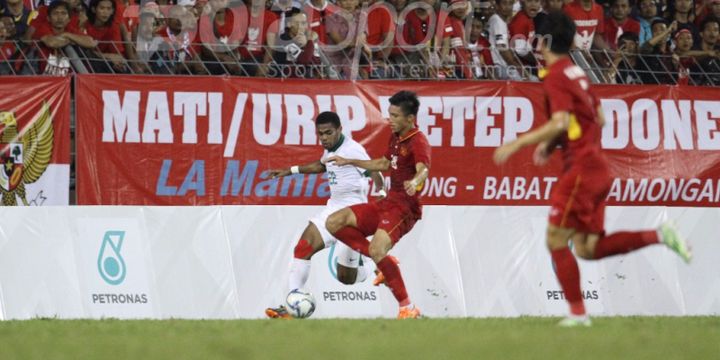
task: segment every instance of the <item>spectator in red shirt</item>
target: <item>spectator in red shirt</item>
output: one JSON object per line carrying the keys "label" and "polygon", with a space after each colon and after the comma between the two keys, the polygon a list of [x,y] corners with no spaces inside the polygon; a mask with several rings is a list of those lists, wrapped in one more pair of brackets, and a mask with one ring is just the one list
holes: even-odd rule
{"label": "spectator in red shirt", "polygon": [[62,49],[69,45],[77,45],[82,48],[87,49],[93,49],[97,46],[97,42],[91,37],[80,33],[78,29],[69,28],[71,8],[65,1],[54,1],[48,8],[48,18],[49,22],[48,26],[42,26],[37,29],[34,34],[34,40],[39,40],[39,45],[41,60],[39,69],[41,73],[45,72],[48,61],[54,58],[56,62],[63,56]]}
{"label": "spectator in red shirt", "polygon": [[370,69],[369,73],[371,78],[385,78],[390,76],[390,58],[395,42],[395,33],[396,29],[394,20],[388,4],[381,0],[372,0],[369,4],[365,31],[366,37],[365,41],[370,55]]}
{"label": "spectator in red shirt", "polygon": [[95,72],[107,73],[108,72],[127,72],[125,56],[123,56],[125,49],[121,34],[120,25],[114,21],[116,14],[116,3],[111,0],[91,0],[89,7],[88,20],[85,26],[85,33],[98,41],[98,45],[96,55],[97,60],[91,61],[91,66]]}
{"label": "spectator in red shirt", "polygon": [[456,77],[468,79],[473,78],[471,70],[469,66],[470,60],[467,51],[468,46],[465,34],[464,21],[471,11],[470,3],[466,0],[451,0],[450,13],[445,22],[443,36],[443,40],[441,50],[441,57],[445,65],[452,69],[447,75],[451,77]]}
{"label": "spectator in red shirt", "polygon": [[318,38],[318,44],[326,45],[328,43],[326,25],[326,19],[336,11],[337,11],[337,6],[331,3],[327,0],[310,0],[305,3],[304,8],[309,24],[309,29],[317,34]]}
{"label": "spectator in red shirt", "polygon": [[[220,74],[247,75],[240,66],[239,61],[238,48],[244,35],[244,29],[239,29],[234,26],[236,16],[247,16],[238,10],[245,8],[234,9],[228,8],[229,0],[210,0],[201,19],[197,42],[202,44],[201,58],[205,61],[205,64],[210,73],[216,75]],[[206,18],[213,22],[206,27]]]}
{"label": "spectator in red shirt", "polygon": [[534,19],[539,13],[541,5],[539,0],[525,0],[521,2],[522,6],[522,10],[515,15],[509,24],[508,28],[510,35],[510,46],[522,61],[525,66],[537,67],[538,62],[536,57],[540,56],[537,49],[534,49],[535,29]]}
{"label": "spectator in red shirt", "polygon": [[335,65],[341,78],[350,79],[352,74],[350,65],[355,55],[359,15],[358,4],[358,0],[339,0],[338,3],[340,9],[327,18],[327,27],[329,43],[331,45],[323,49],[327,55],[331,64]]}
{"label": "spectator in red shirt", "polygon": [[672,62],[674,67],[677,72],[677,83],[682,85],[689,84],[691,75],[696,75],[697,67],[697,63],[691,51],[693,47],[693,35],[689,29],[681,29],[674,35],[675,46],[676,44],[672,57]]}
{"label": "spectator in red shirt", "polygon": [[566,4],[563,9],[566,14],[572,18],[576,26],[576,33],[574,42],[575,47],[582,50],[588,51],[592,48],[607,49],[607,44],[605,43],[603,35],[604,31],[604,16],[602,7],[591,0],[577,0],[569,4]]}
{"label": "spectator in red shirt", "polygon": [[433,34],[428,35],[431,26],[437,19],[437,15],[436,0],[420,0],[423,4],[412,11],[409,12],[404,20],[404,25],[402,29],[403,33],[404,45],[417,45],[423,43],[431,44],[432,40]]}
{"label": "spectator in red shirt", "polygon": [[479,79],[491,78],[492,72],[488,72],[487,68],[493,65],[492,56],[490,50],[490,43],[483,35],[484,29],[484,25],[480,17],[475,17],[473,21],[468,43],[468,51],[471,61],[471,70],[474,78]]}
{"label": "spectator in red shirt", "polygon": [[[397,30],[402,32],[402,35],[396,35],[397,44],[398,48],[394,50],[393,54],[395,63],[399,65],[402,74],[407,69],[412,70],[409,76],[416,77],[421,73],[415,72],[418,64],[429,65],[435,66],[439,65],[439,57],[437,53],[440,44],[437,40],[442,34],[443,27],[437,25],[438,18],[440,13],[437,8],[437,0],[420,0],[409,5],[414,9],[407,12],[404,18],[398,19],[398,25],[402,26]],[[423,73],[427,71],[424,65]]]}
{"label": "spectator in red shirt", "polygon": [[611,0],[611,17],[606,18],[604,26],[605,30],[605,41],[611,49],[617,49],[617,40],[624,32],[631,32],[636,34],[640,34],[640,24],[636,20],[629,18],[631,8],[629,0]]}
{"label": "spectator in red shirt", "polygon": [[[269,64],[272,59],[272,50],[278,34],[278,30],[279,22],[276,14],[269,10],[265,9],[263,2],[255,0],[249,0],[249,20],[247,24],[248,30],[239,52],[244,72],[251,76],[264,76],[265,72],[265,65]],[[262,67],[257,65],[262,63]]]}

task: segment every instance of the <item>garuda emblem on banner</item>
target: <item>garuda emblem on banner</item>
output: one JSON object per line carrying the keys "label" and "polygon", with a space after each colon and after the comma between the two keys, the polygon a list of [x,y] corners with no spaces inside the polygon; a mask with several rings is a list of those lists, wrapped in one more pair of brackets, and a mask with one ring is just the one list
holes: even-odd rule
{"label": "garuda emblem on banner", "polygon": [[2,168],[0,172],[0,192],[3,206],[16,206],[18,196],[24,205],[29,205],[26,197],[25,184],[33,183],[38,180],[48,167],[52,156],[54,133],[50,109],[48,103],[43,103],[41,110],[38,115],[22,133],[18,132],[17,120],[12,112],[0,112],[0,161],[2,161]]}

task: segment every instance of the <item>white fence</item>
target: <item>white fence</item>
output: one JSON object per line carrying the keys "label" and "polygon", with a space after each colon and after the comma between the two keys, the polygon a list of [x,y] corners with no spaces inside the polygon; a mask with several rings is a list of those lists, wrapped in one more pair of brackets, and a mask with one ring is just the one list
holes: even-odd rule
{"label": "white fence", "polygon": [[[293,247],[310,215],[321,208],[310,206],[120,207],[17,207],[0,209],[0,319],[26,319],[38,317],[79,318],[261,318],[265,307],[279,304],[286,290],[287,275]],[[410,297],[429,317],[473,317],[565,314],[566,308],[544,241],[547,207],[468,207],[426,206],[425,216],[391,253],[398,256]],[[653,246],[635,253],[594,262],[580,261],[583,289],[591,315],[720,315],[720,208],[613,207],[608,209],[606,222],[608,231],[655,226],[668,217],[677,219],[681,231],[688,236],[696,254],[693,264],[687,265],[663,246]],[[333,248],[316,254],[308,286],[319,302],[315,317],[395,317],[398,308],[388,288],[370,286],[372,276],[362,284],[346,286],[333,279]],[[374,265],[367,263],[370,273]]]}

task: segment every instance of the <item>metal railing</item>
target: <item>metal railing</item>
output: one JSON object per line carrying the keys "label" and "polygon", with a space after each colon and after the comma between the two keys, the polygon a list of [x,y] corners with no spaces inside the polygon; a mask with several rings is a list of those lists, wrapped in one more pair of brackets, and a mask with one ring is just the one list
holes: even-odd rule
{"label": "metal railing", "polygon": [[[527,56],[522,58],[510,50],[518,66],[484,64],[478,55],[483,49],[464,50],[454,49],[443,61],[434,49],[418,47],[395,47],[385,51],[369,52],[359,46],[339,51],[326,51],[323,46],[315,47],[311,62],[300,63],[290,58],[299,56],[284,46],[245,48],[241,57],[242,46],[209,46],[201,44],[180,44],[158,37],[144,43],[100,43],[123,57],[109,56],[96,49],[84,49],[78,46],[68,46],[52,51],[39,42],[15,42],[15,53],[11,56],[0,55],[0,75],[63,75],[69,73],[149,74],[156,75],[226,75],[252,77],[335,79],[455,80],[500,80],[537,81],[541,62],[536,58],[533,64],[528,64]],[[628,84],[684,84],[708,86],[720,86],[720,59],[711,57],[681,57],[669,55],[637,54],[603,51],[575,51],[571,53],[572,60],[586,72],[593,83]],[[459,56],[465,56],[465,61],[456,61]]]}

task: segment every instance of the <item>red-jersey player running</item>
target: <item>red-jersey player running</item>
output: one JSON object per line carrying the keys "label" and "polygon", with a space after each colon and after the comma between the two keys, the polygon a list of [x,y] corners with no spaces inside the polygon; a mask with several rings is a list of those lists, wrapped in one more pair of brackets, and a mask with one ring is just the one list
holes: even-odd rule
{"label": "red-jersey player running", "polygon": [[547,244],[556,268],[556,274],[570,306],[570,315],[559,323],[560,326],[590,326],[591,322],[586,313],[581,293],[579,269],[573,254],[568,247],[568,240],[572,239],[576,254],[582,258],[595,260],[614,255],[630,252],[649,245],[663,243],[675,252],[687,262],[691,261],[691,255],[684,241],[670,223],[664,223],[657,229],[630,232],[604,233],[604,209],[611,182],[608,164],[601,150],[601,128],[604,123],[598,100],[589,87],[589,81],[582,69],[573,64],[568,55],[575,33],[575,25],[568,16],[558,11],[550,14],[540,30],[541,34],[550,35],[551,43],[543,43],[542,52],[549,70],[543,82],[549,107],[550,119],[548,123],[495,150],[494,161],[501,165],[513,154],[527,145],[538,144],[534,154],[535,165],[544,165],[557,145],[561,145],[564,164],[564,169],[557,183],[552,190],[547,239]]}
{"label": "red-jersey player running", "polygon": [[[414,225],[421,217],[422,206],[419,199],[420,191],[429,171],[431,150],[426,137],[415,126],[419,103],[417,96],[410,91],[400,91],[389,99],[390,126],[393,132],[388,149],[383,157],[370,160],[347,159],[337,156],[331,158],[338,166],[351,165],[373,171],[382,171],[390,169],[391,185],[388,197],[378,202],[354,205],[336,212],[329,217],[326,223],[327,230],[351,248],[373,259],[386,285],[390,288],[400,307],[398,318],[420,318],[420,311],[410,301],[396,260],[387,253]],[[372,239],[369,243],[365,237],[371,235]]]}

